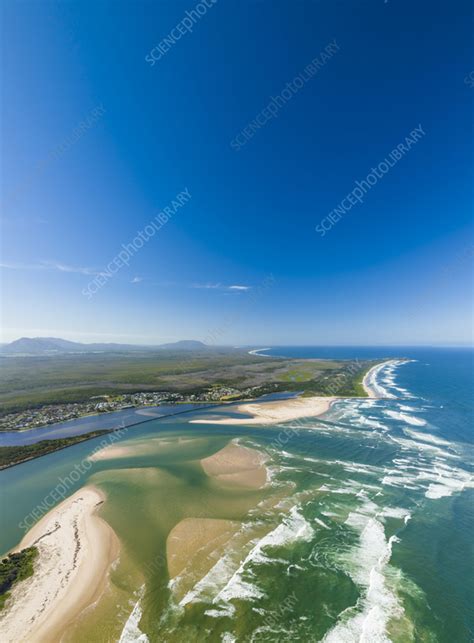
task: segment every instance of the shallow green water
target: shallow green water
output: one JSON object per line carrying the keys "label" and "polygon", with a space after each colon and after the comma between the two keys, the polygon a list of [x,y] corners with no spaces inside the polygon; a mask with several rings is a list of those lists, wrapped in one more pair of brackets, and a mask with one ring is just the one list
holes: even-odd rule
{"label": "shallow green water", "polygon": [[[473,624],[472,545],[473,511],[472,447],[469,437],[469,408],[456,399],[462,387],[443,385],[446,364],[432,375],[431,398],[427,397],[426,377],[415,377],[422,364],[413,362],[381,373],[380,382],[389,392],[398,387],[397,399],[341,401],[323,420],[311,419],[270,428],[222,427],[171,420],[156,421],[128,431],[119,444],[133,447],[135,456],[94,463],[69,492],[89,481],[107,491],[108,499],[100,512],[120,537],[124,548],[119,563],[112,575],[113,593],[71,633],[70,640],[122,641],[317,641],[471,641]],[[1,535],[1,547],[4,551],[19,541],[22,532],[18,524],[55,484],[95,448],[95,440],[2,472],[2,515],[6,528]],[[171,529],[186,518],[212,518],[231,521],[235,528],[225,545],[216,547],[170,582],[165,546]],[[266,453],[271,479],[263,490],[246,490],[222,485],[206,476],[198,462],[235,439]]]}

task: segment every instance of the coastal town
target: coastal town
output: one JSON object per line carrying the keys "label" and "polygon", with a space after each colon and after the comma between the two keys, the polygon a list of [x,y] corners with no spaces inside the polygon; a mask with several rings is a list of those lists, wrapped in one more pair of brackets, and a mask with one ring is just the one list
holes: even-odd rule
{"label": "coastal town", "polygon": [[0,418],[0,431],[21,431],[66,421],[89,415],[112,412],[130,408],[136,408],[169,404],[226,402],[247,399],[251,399],[268,392],[268,387],[254,386],[240,390],[236,388],[227,386],[217,386],[209,388],[202,392],[190,394],[163,391],[151,392],[137,392],[129,394],[95,396],[84,402],[48,404],[36,409],[31,409],[10,413]]}

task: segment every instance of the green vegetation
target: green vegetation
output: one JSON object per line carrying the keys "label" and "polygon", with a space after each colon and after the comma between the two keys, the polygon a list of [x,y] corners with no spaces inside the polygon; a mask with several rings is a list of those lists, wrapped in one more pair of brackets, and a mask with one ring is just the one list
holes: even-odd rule
{"label": "green vegetation", "polygon": [[45,356],[0,356],[0,416],[28,409],[38,408],[47,404],[61,404],[75,402],[87,402],[94,396],[165,390],[179,392],[199,392],[219,381],[220,376],[237,369],[242,369],[248,364],[255,365],[264,361],[264,357],[251,356],[241,351],[231,351],[224,353],[218,350],[204,353],[179,353],[161,350],[144,352],[85,354]]}
{"label": "green vegetation", "polygon": [[365,397],[368,395],[367,394],[363,386],[363,380],[365,375],[369,369],[365,369],[363,373],[354,379],[352,386],[355,396],[360,397]]}
{"label": "green vegetation", "polygon": [[15,553],[11,553],[0,561],[0,611],[4,606],[5,602],[14,584],[31,576],[34,570],[34,561],[38,554],[38,549],[35,547],[30,547]]}
{"label": "green vegetation", "polygon": [[34,444],[17,446],[8,446],[0,447],[0,469],[6,468],[26,461],[67,447],[99,436],[111,432],[106,429],[101,431],[95,431],[81,435],[60,439],[43,440]]}
{"label": "green vegetation", "polygon": [[[0,416],[40,408],[45,405],[88,402],[95,397],[147,392],[162,392],[177,393],[187,396],[201,394],[213,387],[228,387],[242,391],[242,397],[248,397],[247,389],[252,389],[255,396],[273,392],[298,391],[308,395],[365,396],[361,383],[363,374],[376,362],[364,360],[289,359],[248,354],[241,350],[217,349],[203,352],[142,351],[107,353],[66,354],[51,356],[0,356]],[[237,393],[228,399],[239,399]]]}

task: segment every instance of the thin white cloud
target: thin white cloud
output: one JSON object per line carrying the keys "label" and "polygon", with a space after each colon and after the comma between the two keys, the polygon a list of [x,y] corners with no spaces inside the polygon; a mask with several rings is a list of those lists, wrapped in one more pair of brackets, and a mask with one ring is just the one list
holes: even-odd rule
{"label": "thin white cloud", "polygon": [[61,272],[72,273],[87,275],[98,275],[102,273],[98,270],[87,267],[81,267],[73,266],[59,262],[51,261],[43,261],[37,264],[33,264],[10,262],[1,262],[0,265],[1,268],[17,270],[53,270]]}
{"label": "thin white cloud", "polygon": [[[79,274],[90,276],[97,276],[104,274],[102,270],[89,267],[79,266],[75,266],[52,260],[45,260],[38,263],[6,262],[0,262],[0,268],[16,270],[47,271],[55,271],[64,273]],[[196,283],[189,286],[194,289],[216,290],[224,293],[238,293],[250,290],[252,287],[248,285],[238,284],[227,285],[219,282],[208,282],[206,283]],[[143,281],[143,277],[136,276],[129,280],[129,283],[136,284]],[[161,283],[155,285],[168,286],[177,286],[173,281],[168,283]]]}
{"label": "thin white cloud", "polygon": [[226,285],[219,283],[205,283],[203,284],[194,284],[190,287],[200,289],[209,289],[225,291],[229,292],[238,292],[250,290],[252,286],[244,285]]}
{"label": "thin white cloud", "polygon": [[207,283],[203,284],[194,284],[190,287],[200,289],[221,289],[222,285],[219,283]]}
{"label": "thin white cloud", "polygon": [[88,275],[98,275],[102,273],[97,270],[87,267],[80,267],[72,266],[58,262],[52,261],[45,261],[40,263],[40,265],[47,269],[56,270],[61,272],[74,273]]}
{"label": "thin white cloud", "polygon": [[18,270],[30,270],[41,269],[39,268],[41,267],[36,264],[23,264],[8,262],[0,262],[0,268]]}

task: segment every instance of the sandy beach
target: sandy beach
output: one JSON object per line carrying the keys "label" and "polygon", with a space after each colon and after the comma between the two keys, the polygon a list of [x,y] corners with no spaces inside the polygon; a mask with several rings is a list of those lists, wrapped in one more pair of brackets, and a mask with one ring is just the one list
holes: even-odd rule
{"label": "sandy beach", "polygon": [[106,586],[110,565],[117,558],[119,551],[119,542],[114,532],[107,523],[96,515],[96,509],[105,499],[104,494],[95,487],[88,486],[79,490],[43,517],[24,537],[15,551],[35,545],[39,551],[33,576],[15,585],[0,617],[1,643],[37,642],[48,643],[59,641],[67,626],[71,624],[83,610],[98,600]]}
{"label": "sandy beach", "polygon": [[399,360],[388,360],[376,365],[369,370],[364,377],[362,384],[365,391],[369,397],[374,398],[380,398],[386,396],[386,391],[380,388],[376,381],[377,376],[380,370],[386,366],[391,363],[397,363]]}
{"label": "sandy beach", "polygon": [[270,402],[243,404],[233,407],[232,411],[244,413],[253,417],[245,418],[197,419],[189,421],[192,423],[197,423],[231,425],[253,425],[276,424],[306,417],[312,417],[320,415],[328,411],[332,402],[339,398],[335,397],[318,397],[300,397]]}

